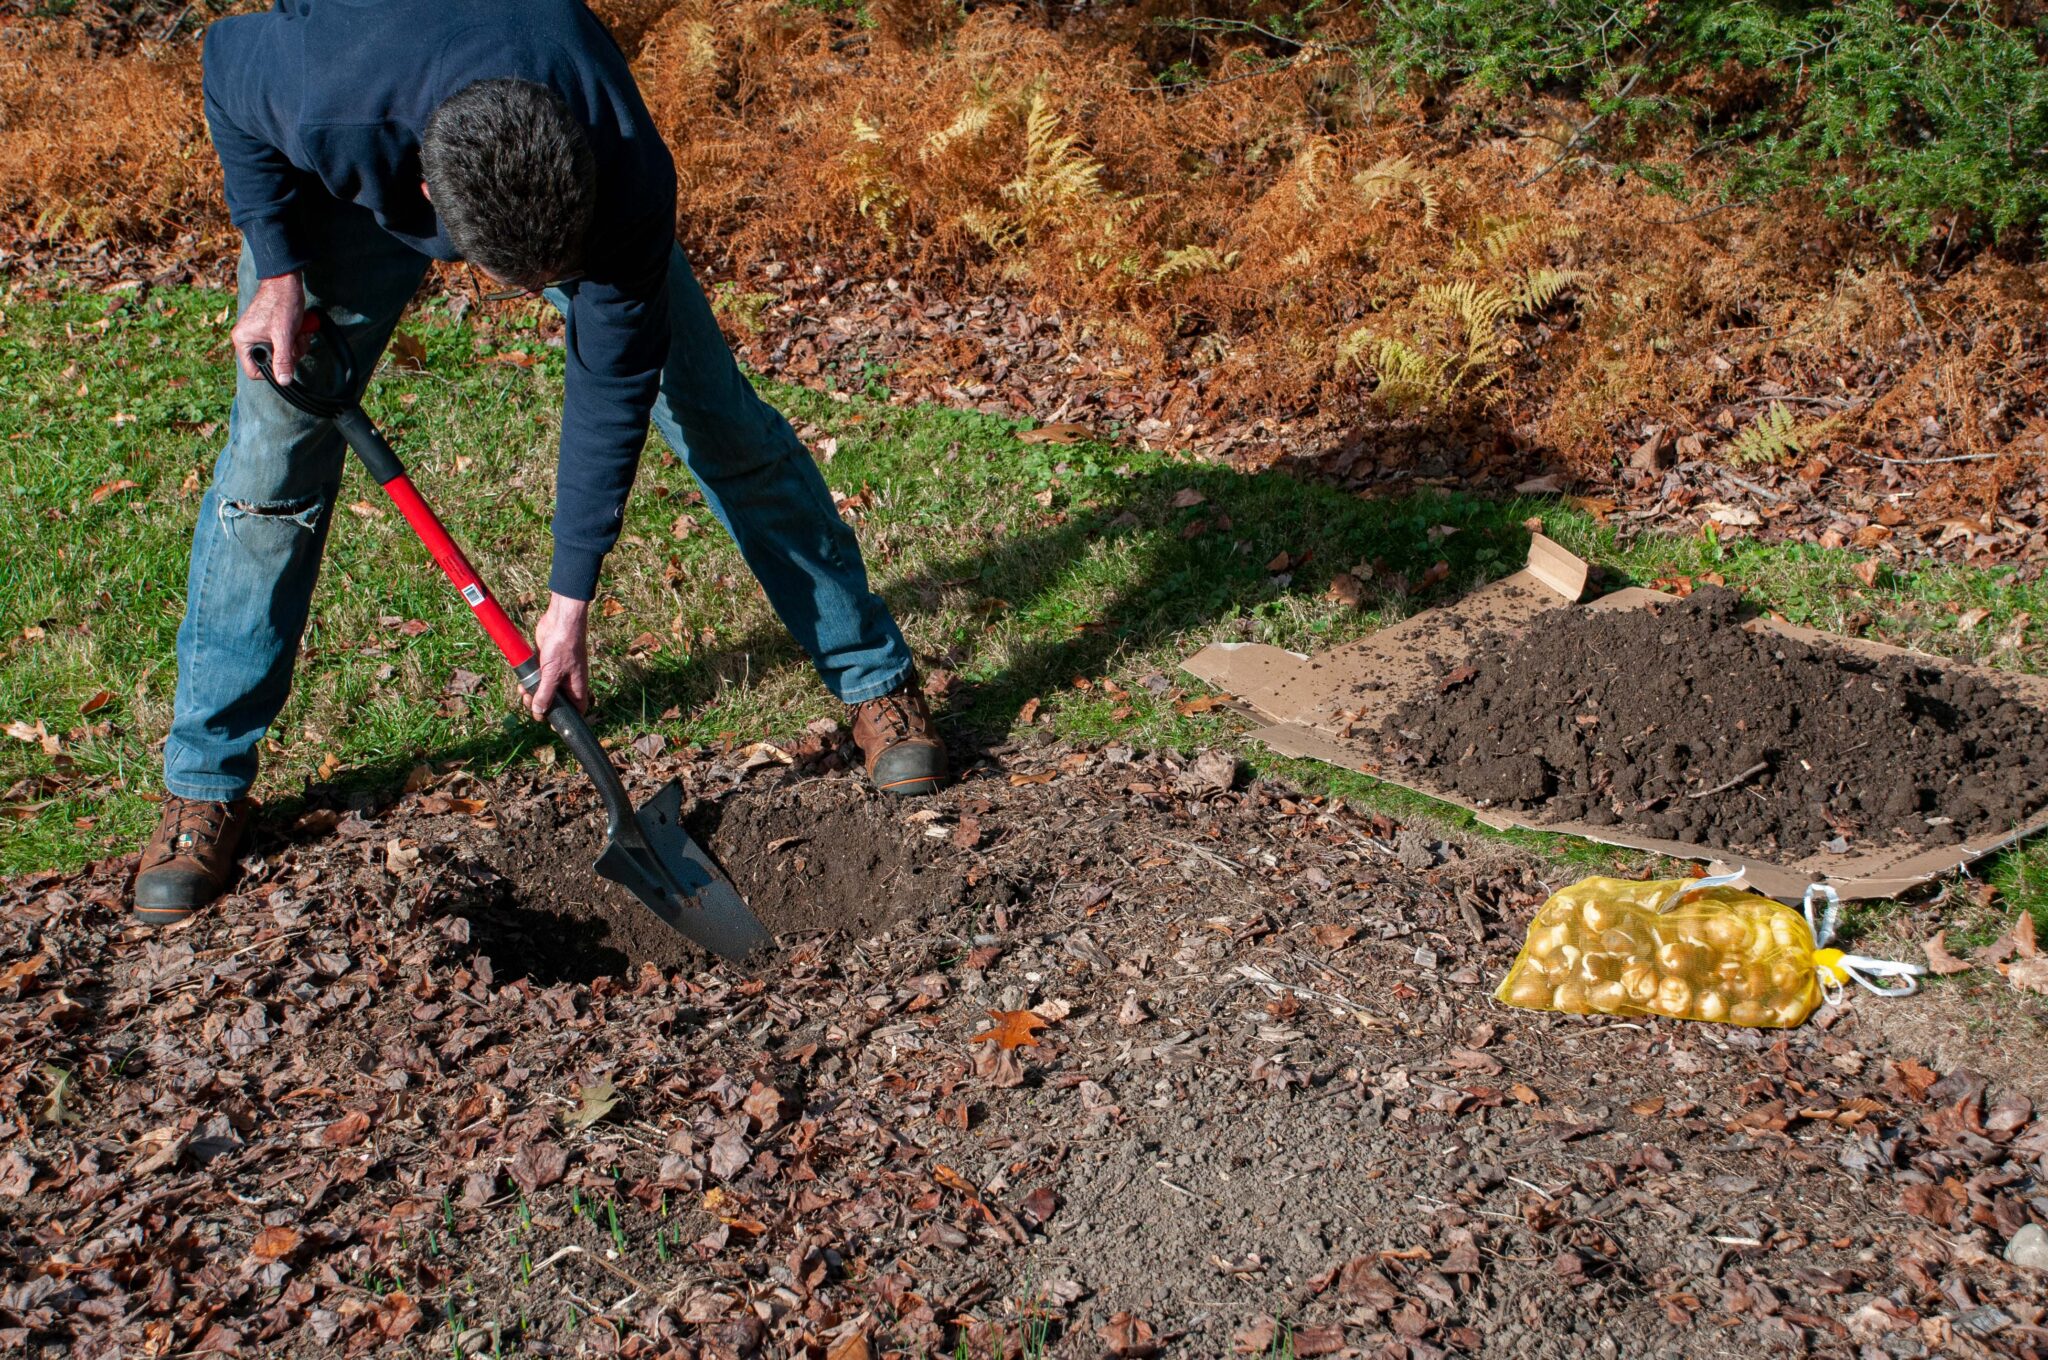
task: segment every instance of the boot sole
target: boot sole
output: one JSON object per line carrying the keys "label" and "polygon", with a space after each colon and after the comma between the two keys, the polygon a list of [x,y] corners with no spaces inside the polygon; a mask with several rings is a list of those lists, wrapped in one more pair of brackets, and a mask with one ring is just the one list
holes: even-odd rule
{"label": "boot sole", "polygon": [[135,918],[148,925],[161,927],[178,924],[190,918],[199,908],[198,906],[186,907],[146,907],[136,906],[131,909]]}
{"label": "boot sole", "polygon": [[926,796],[939,792],[945,782],[942,776],[921,775],[885,783],[878,783],[877,787],[882,791],[899,797]]}

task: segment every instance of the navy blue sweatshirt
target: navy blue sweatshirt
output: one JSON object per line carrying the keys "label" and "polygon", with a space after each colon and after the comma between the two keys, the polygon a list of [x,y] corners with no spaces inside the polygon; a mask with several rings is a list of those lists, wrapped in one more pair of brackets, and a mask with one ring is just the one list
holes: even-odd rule
{"label": "navy blue sweatshirt", "polygon": [[580,0],[279,0],[273,12],[220,19],[205,34],[204,110],[224,171],[227,202],[262,278],[289,273],[305,265],[303,222],[343,201],[366,207],[393,236],[436,260],[459,259],[420,189],[420,138],[431,112],[447,97],[477,80],[511,77],[542,83],[562,97],[588,134],[597,167],[598,199],[586,276],[570,286],[569,333],[550,589],[572,598],[592,599],[603,558],[616,540],[670,342],[666,284],[675,223],[675,168],[614,42]]}

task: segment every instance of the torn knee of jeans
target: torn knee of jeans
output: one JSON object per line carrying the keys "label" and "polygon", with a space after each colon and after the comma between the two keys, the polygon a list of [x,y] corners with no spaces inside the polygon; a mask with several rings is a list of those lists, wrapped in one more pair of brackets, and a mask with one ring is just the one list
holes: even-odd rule
{"label": "torn knee of jeans", "polygon": [[223,525],[246,517],[289,522],[308,531],[316,529],[324,506],[323,496],[317,494],[281,501],[258,501],[223,499],[219,512]]}

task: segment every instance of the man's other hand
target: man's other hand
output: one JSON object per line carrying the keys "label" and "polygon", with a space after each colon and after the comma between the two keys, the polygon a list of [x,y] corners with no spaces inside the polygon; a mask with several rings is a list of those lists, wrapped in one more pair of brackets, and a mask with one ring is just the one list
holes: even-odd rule
{"label": "man's other hand", "polygon": [[540,667],[537,684],[526,700],[533,717],[543,720],[559,688],[579,712],[586,711],[589,701],[589,669],[586,638],[589,603],[552,593],[550,603],[536,625],[535,638]]}
{"label": "man's other hand", "polygon": [[250,353],[259,344],[269,346],[273,371],[279,384],[290,384],[297,360],[303,356],[307,336],[304,293],[300,275],[294,273],[261,280],[250,302],[231,331],[232,344],[243,373],[253,381],[262,379]]}

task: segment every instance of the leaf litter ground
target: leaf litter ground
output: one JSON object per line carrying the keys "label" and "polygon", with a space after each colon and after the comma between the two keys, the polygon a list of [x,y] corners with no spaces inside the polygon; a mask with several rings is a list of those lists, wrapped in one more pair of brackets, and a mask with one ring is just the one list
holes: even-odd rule
{"label": "leaf litter ground", "polygon": [[697,752],[642,760],[633,782],[683,779],[697,830],[786,942],[757,978],[703,965],[586,876],[599,813],[580,783],[543,771],[485,783],[448,773],[394,802],[265,824],[234,895],[183,929],[133,928],[120,907],[131,860],[5,885],[0,1010],[14,1038],[1,1078],[14,1119],[0,1136],[0,1346],[21,1355],[478,1353],[877,1356],[1348,1354],[2042,1354],[2043,1278],[1999,1259],[2011,1237],[2047,1217],[2048,1124],[2034,1118],[2030,1082],[1937,1068],[1890,1044],[1857,1003],[1788,1034],[1505,1011],[1489,997],[1556,865],[1490,844],[1457,845],[1264,782],[1236,789],[1233,761],[1030,745],[998,751],[937,800],[885,803],[850,775]]}

